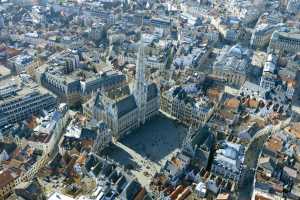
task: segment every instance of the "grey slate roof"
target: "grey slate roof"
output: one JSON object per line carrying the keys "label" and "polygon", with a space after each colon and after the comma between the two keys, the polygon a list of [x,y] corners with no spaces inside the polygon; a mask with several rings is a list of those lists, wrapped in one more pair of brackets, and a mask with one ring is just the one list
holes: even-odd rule
{"label": "grey slate roof", "polygon": [[137,108],[137,105],[135,99],[133,95],[130,95],[125,98],[119,101],[115,104],[117,110],[118,118],[120,118],[126,114],[132,111]]}
{"label": "grey slate roof", "polygon": [[[114,109],[116,109],[118,118],[120,118],[137,108],[137,104],[135,98],[133,94],[132,94],[116,102],[113,106]],[[159,91],[156,84],[154,83],[152,83],[147,86],[147,101],[149,101],[155,98],[159,95]],[[94,102],[94,106],[104,109],[104,106],[101,100],[101,96],[100,91],[98,91],[95,98]]]}
{"label": "grey slate roof", "polygon": [[141,185],[136,181],[134,180],[128,184],[124,190],[121,195],[122,197],[122,199],[127,200],[134,200],[134,198],[140,190],[141,189]]}
{"label": "grey slate roof", "polygon": [[0,142],[0,153],[5,150],[8,155],[9,155],[14,152],[17,147],[18,146],[14,143],[6,143]]}
{"label": "grey slate roof", "polygon": [[102,92],[98,91],[95,98],[94,102],[94,106],[101,107],[103,107],[101,100],[101,93]]}
{"label": "grey slate roof", "polygon": [[147,94],[147,101],[149,101],[158,96],[158,89],[156,84],[154,83],[152,83],[148,85]]}
{"label": "grey slate roof", "polygon": [[209,131],[207,127],[202,127],[198,129],[192,139],[192,146],[198,145],[199,147],[208,148],[206,149],[211,149],[213,144],[214,138],[213,134]]}

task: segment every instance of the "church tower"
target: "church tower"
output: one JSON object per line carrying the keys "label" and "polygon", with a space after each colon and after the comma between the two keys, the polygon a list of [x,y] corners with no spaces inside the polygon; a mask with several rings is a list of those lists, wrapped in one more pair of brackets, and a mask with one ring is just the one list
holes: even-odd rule
{"label": "church tower", "polygon": [[186,136],[183,141],[182,146],[182,150],[191,155],[194,156],[195,152],[193,147],[192,144],[192,139],[195,133],[195,130],[191,127],[193,126],[190,126]]}
{"label": "church tower", "polygon": [[145,73],[144,56],[144,43],[143,38],[141,33],[141,39],[139,43],[137,59],[136,68],[135,80],[134,87],[134,95],[137,103],[138,111],[138,125],[143,124],[145,123],[147,99],[147,85],[145,77]]}

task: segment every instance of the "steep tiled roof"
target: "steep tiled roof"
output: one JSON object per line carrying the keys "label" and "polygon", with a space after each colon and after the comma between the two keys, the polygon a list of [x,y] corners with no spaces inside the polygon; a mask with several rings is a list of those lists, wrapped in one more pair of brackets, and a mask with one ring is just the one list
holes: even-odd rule
{"label": "steep tiled roof", "polygon": [[130,95],[125,98],[117,102],[115,105],[117,109],[118,118],[120,118],[130,112],[137,108],[137,105],[135,99],[133,95]]}
{"label": "steep tiled roof", "polygon": [[147,96],[147,101],[149,101],[158,96],[158,89],[156,84],[154,83],[152,83],[148,85]]}

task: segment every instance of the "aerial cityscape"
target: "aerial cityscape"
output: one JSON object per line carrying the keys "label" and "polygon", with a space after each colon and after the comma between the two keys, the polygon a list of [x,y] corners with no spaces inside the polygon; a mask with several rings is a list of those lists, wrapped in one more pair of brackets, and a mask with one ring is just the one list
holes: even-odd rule
{"label": "aerial cityscape", "polygon": [[300,200],[300,0],[0,0],[0,200]]}

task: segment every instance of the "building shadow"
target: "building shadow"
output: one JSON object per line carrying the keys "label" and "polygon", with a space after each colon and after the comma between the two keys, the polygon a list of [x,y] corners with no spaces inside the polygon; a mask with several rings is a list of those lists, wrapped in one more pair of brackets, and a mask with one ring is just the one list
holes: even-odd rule
{"label": "building shadow", "polygon": [[115,162],[121,166],[123,166],[127,169],[133,169],[138,170],[141,168],[131,155],[123,149],[118,146],[114,145],[116,144],[111,144],[110,146],[106,148],[101,152],[101,156],[102,156]]}
{"label": "building shadow", "polygon": [[120,142],[125,145],[139,154],[143,157],[157,163],[177,149],[180,148],[185,137],[187,132],[186,128],[182,125],[175,121],[162,115],[158,115],[151,120],[147,122],[142,126],[128,135],[123,138]]}

